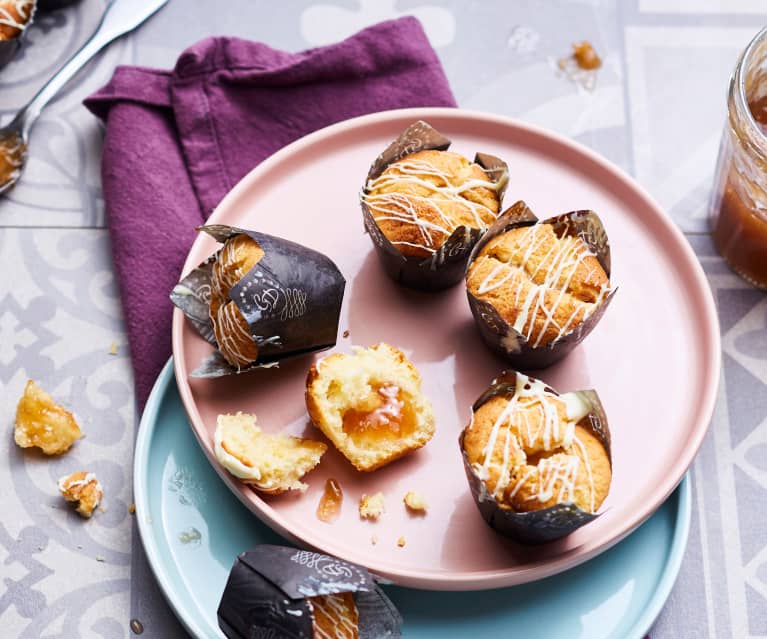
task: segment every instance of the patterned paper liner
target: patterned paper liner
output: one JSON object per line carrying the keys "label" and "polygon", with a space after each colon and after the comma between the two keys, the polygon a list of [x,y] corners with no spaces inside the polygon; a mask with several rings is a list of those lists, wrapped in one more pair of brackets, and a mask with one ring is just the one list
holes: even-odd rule
{"label": "patterned paper liner", "polygon": [[24,27],[20,30],[18,34],[7,40],[0,40],[0,69],[6,66],[15,56],[21,47],[29,27],[33,23],[38,4],[35,2],[32,7],[31,14],[28,20],[24,23]]}
{"label": "patterned paper liner", "polygon": [[[367,191],[365,186],[361,192],[360,201],[366,231],[370,236],[383,268],[392,279],[407,287],[429,291],[439,291],[454,285],[463,278],[470,251],[486,230],[462,226],[457,227],[434,254],[427,258],[403,255],[380,230],[365,200]],[[411,125],[376,158],[369,171],[366,183],[380,176],[389,165],[411,154],[425,150],[447,151],[452,142],[424,121],[418,121]],[[508,182],[508,165],[495,156],[476,152],[474,162],[483,168],[492,182],[499,185],[498,198],[501,202]]]}
{"label": "patterned paper liner", "polygon": [[[574,328],[549,344],[536,347],[528,343],[526,338],[503,319],[492,304],[476,297],[467,289],[469,304],[481,336],[490,349],[521,370],[532,370],[546,368],[565,356],[587,336],[600,320],[616,292],[617,287],[611,290],[598,307],[589,317]],[[503,213],[474,247],[468,261],[470,266],[484,246],[495,237],[514,228],[539,224],[551,224],[557,236],[578,236],[594,254],[608,277],[610,277],[611,263],[609,242],[600,218],[595,212],[588,210],[572,211],[540,222],[523,201],[518,201]]]}
{"label": "patterned paper liner", "polygon": [[[460,433],[459,442],[466,474],[474,500],[483,518],[493,530],[521,544],[534,545],[550,542],[564,537],[600,516],[581,509],[572,503],[558,505],[530,512],[516,512],[499,504],[472,467],[464,449],[464,442],[468,426]],[[593,389],[573,392],[591,407],[589,414],[579,421],[578,425],[584,427],[602,443],[611,462],[611,442],[607,418],[597,393]],[[506,370],[498,376],[471,408],[475,412],[485,403],[495,396],[512,397],[515,392],[517,371]],[[547,391],[559,394],[548,386]]]}
{"label": "patterned paper liner", "polygon": [[313,639],[312,614],[307,597],[352,592],[359,615],[358,627],[359,639],[399,639],[402,619],[395,607],[365,568],[325,555],[288,547],[263,544],[239,555],[233,566],[218,608],[218,623],[224,634],[231,639],[280,638]]}
{"label": "patterned paper liner", "polygon": [[[281,360],[331,348],[336,344],[339,318],[345,285],[345,280],[338,268],[327,256],[306,247],[277,237],[225,225],[211,225],[198,228],[222,243],[235,235],[246,234],[257,242],[266,255],[231,288],[230,295],[245,319],[258,346],[258,359],[240,370],[228,362],[217,350],[192,373],[192,377],[216,377],[243,372],[254,368],[275,366]],[[183,278],[171,293],[171,300],[183,312],[201,336],[213,345],[217,346],[209,311],[212,267],[219,254],[220,250]]]}

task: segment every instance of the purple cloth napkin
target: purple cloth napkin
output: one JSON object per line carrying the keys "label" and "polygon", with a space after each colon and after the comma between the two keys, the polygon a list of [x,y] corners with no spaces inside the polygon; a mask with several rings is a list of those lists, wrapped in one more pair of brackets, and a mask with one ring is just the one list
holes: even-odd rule
{"label": "purple cloth napkin", "polygon": [[84,101],[87,108],[106,122],[102,164],[103,190],[130,344],[138,404],[141,409],[170,351],[172,305],[167,297],[177,281],[196,231],[225,194],[250,170],[281,147],[317,129],[351,117],[387,109],[423,106],[456,106],[441,65],[416,18],[408,17],[370,27],[338,44],[294,54],[276,50],[265,45],[233,38],[209,38],[189,48],[180,57],[173,72],[134,67],[118,67],[110,83]]}

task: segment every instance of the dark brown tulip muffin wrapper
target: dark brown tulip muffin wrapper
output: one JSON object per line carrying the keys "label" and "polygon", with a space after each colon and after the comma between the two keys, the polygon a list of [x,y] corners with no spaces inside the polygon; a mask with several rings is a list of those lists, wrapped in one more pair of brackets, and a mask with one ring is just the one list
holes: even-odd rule
{"label": "dark brown tulip muffin wrapper", "polygon": [[[482,230],[463,226],[457,227],[440,248],[429,258],[405,256],[382,233],[364,199],[367,192],[365,185],[360,199],[365,228],[372,240],[382,266],[391,278],[405,286],[426,291],[439,291],[454,285],[463,278],[467,261],[472,248],[482,235]],[[389,165],[411,154],[425,150],[446,151],[452,142],[422,120],[410,126],[377,157],[369,171],[366,183],[380,176]],[[497,184],[502,180],[508,181],[508,165],[498,158],[489,154],[477,153],[473,162],[485,169],[489,180]],[[499,202],[503,199],[506,183],[498,191]]]}
{"label": "dark brown tulip muffin wrapper", "polygon": [[402,617],[365,568],[329,556],[288,547],[263,544],[239,555],[232,568],[218,608],[218,625],[229,639],[251,639],[257,637],[296,639],[313,639],[312,615],[306,597],[352,592],[359,614],[358,628],[360,639],[399,639]]}
{"label": "dark brown tulip muffin wrapper", "polygon": [[[523,370],[541,369],[551,365],[565,356],[587,336],[600,320],[617,290],[615,287],[591,315],[568,333],[549,345],[534,347],[504,319],[500,315],[492,304],[476,297],[467,289],[469,304],[482,338],[491,349],[517,368]],[[468,264],[472,264],[484,246],[495,237],[514,228],[539,224],[551,224],[557,236],[579,236],[594,254],[608,277],[610,277],[610,248],[606,233],[599,217],[595,212],[588,210],[575,211],[541,221],[534,215],[524,202],[519,201],[506,210],[490,228],[473,249]],[[513,341],[509,336],[514,336],[515,350],[510,350],[506,345]]]}
{"label": "dark brown tulip muffin wrapper", "polygon": [[[198,228],[222,243],[235,235],[246,234],[257,242],[265,254],[231,289],[230,295],[245,319],[258,346],[258,359],[240,370],[231,364],[217,351],[192,373],[192,377],[216,377],[274,365],[281,360],[331,348],[336,344],[339,318],[345,285],[345,280],[338,268],[327,256],[298,244],[273,236],[223,225],[211,225]],[[218,256],[218,252],[180,281],[171,294],[171,300],[181,310],[204,339],[217,347],[209,312],[212,267]]]}
{"label": "dark brown tulip muffin wrapper", "polygon": [[[467,427],[459,435],[459,444],[463,459],[465,471],[474,500],[484,520],[497,532],[521,544],[535,545],[554,541],[570,534],[582,526],[596,519],[599,515],[582,510],[574,504],[562,504],[534,511],[518,513],[508,508],[501,507],[471,466],[464,449],[464,443]],[[611,449],[609,428],[605,412],[595,390],[583,390],[575,393],[591,407],[591,412],[577,424],[585,428],[601,442],[611,461]],[[485,403],[495,396],[510,397],[514,395],[516,384],[516,371],[510,370],[502,373],[473,405],[472,411],[475,412]],[[560,394],[548,387],[551,392]]]}

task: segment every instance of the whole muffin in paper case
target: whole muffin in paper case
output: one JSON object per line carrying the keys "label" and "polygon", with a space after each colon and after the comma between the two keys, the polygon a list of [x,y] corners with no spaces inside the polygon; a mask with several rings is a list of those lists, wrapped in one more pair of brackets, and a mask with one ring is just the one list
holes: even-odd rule
{"label": "whole muffin in paper case", "polygon": [[540,380],[512,371],[507,371],[497,378],[473,407],[471,422],[461,434],[459,441],[472,493],[483,517],[497,532],[523,543],[541,543],[561,538],[593,519],[608,494],[612,476],[609,433],[605,413],[594,390],[560,394]]}
{"label": "whole muffin in paper case", "polygon": [[365,568],[323,554],[286,547],[263,544],[239,555],[232,569],[218,608],[219,627],[229,639],[250,639],[254,637],[267,637],[293,639],[399,639],[402,617]]}
{"label": "whole muffin in paper case", "polygon": [[460,282],[471,247],[497,217],[508,180],[508,167],[502,160],[490,155],[478,153],[473,162],[458,154],[447,150],[451,142],[425,122],[420,121],[411,125],[379,156],[371,167],[361,195],[361,203],[365,225],[385,270],[395,280],[407,286],[427,290],[439,290]]}
{"label": "whole muffin in paper case", "polygon": [[199,227],[223,244],[221,249],[181,280],[171,294],[171,299],[184,313],[198,332],[218,350],[191,375],[199,377],[215,377],[277,364],[281,360],[332,347],[336,341],[345,281],[337,266],[326,256],[309,248],[274,236],[222,225]]}
{"label": "whole muffin in paper case", "polygon": [[587,336],[602,316],[616,290],[610,282],[610,256],[606,233],[598,216],[592,211],[577,211],[540,221],[523,202],[518,202],[504,213],[476,246],[470,258],[466,281],[470,306],[483,339],[491,348],[517,367],[524,369],[544,368],[563,357]]}

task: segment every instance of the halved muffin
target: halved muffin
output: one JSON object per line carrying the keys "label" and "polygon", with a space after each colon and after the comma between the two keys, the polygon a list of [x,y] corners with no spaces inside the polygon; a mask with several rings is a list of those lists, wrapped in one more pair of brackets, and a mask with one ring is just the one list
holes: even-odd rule
{"label": "halved muffin", "polygon": [[214,438],[215,453],[219,462],[232,474],[260,491],[271,494],[277,494],[290,490],[305,490],[309,486],[300,479],[319,464],[321,457],[327,449],[326,444],[317,441],[280,434],[264,434],[256,424],[256,415],[239,412],[235,414],[219,415]]}
{"label": "halved muffin", "polygon": [[432,405],[421,392],[421,377],[413,365],[399,349],[383,343],[368,348],[354,347],[354,354],[336,353],[321,359],[312,366],[307,376],[306,401],[309,414],[313,422],[358,470],[372,471],[425,445],[432,437],[435,429]]}

